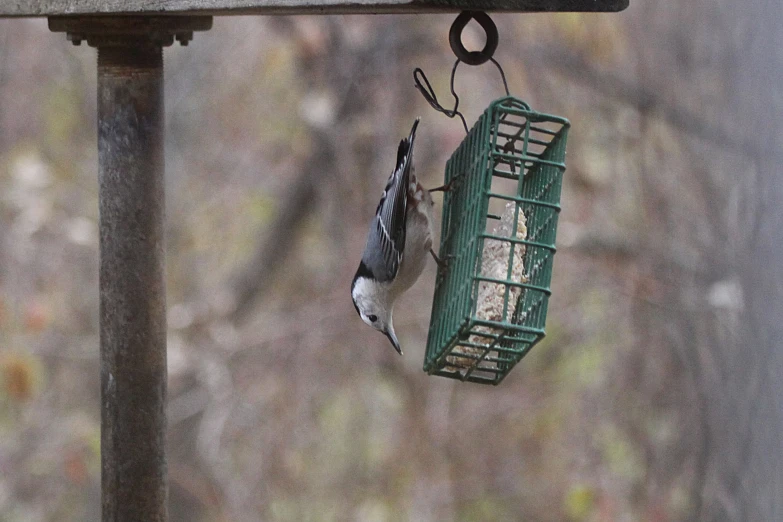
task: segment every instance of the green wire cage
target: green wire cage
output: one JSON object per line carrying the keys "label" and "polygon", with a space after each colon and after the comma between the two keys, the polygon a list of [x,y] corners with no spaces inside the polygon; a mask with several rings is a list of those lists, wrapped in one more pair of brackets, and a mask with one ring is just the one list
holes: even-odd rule
{"label": "green wire cage", "polygon": [[444,196],[440,254],[449,264],[438,273],[424,365],[426,373],[479,383],[498,384],[532,347],[544,337],[558,217],[567,135],[570,124],[567,119],[535,112],[519,98],[509,96],[493,101],[446,164],[445,181],[451,189]]}

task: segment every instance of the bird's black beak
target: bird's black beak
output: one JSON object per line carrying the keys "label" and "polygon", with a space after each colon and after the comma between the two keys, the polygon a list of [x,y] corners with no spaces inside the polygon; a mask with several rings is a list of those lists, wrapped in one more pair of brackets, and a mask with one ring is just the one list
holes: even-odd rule
{"label": "bird's black beak", "polygon": [[400,355],[403,355],[399,342],[393,329],[391,327],[386,331],[384,332],[396,350]]}

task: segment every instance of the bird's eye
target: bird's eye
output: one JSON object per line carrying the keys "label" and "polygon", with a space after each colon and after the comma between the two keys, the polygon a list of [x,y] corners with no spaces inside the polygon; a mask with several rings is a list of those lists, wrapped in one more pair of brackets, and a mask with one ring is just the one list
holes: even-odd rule
{"label": "bird's eye", "polygon": [[374,323],[375,322],[378,320],[378,317],[375,315],[372,314],[367,316],[370,321]]}

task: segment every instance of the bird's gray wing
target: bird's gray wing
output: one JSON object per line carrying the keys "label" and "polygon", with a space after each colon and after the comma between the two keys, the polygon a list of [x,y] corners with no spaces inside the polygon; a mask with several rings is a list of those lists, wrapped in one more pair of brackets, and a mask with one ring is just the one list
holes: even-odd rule
{"label": "bird's gray wing", "polygon": [[396,276],[404,252],[406,236],[406,221],[408,198],[408,186],[410,182],[415,134],[419,119],[415,120],[409,138],[402,139],[399,146],[396,166],[388,180],[371,225],[365,250],[362,261],[378,281],[388,281]]}

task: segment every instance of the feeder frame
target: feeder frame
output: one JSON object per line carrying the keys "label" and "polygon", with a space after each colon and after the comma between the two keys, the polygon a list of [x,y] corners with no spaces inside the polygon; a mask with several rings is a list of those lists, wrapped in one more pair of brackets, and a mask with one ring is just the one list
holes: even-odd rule
{"label": "feeder frame", "polygon": [[[570,124],[567,119],[533,111],[523,100],[507,95],[493,102],[482,115],[447,163],[444,182],[454,188],[444,195],[440,255],[449,260],[449,265],[437,278],[424,366],[426,373],[479,383],[498,384],[529,350],[545,336],[545,325],[552,271],[562,178],[565,167],[565,147]],[[490,241],[506,243],[509,253],[506,276],[499,278],[482,274],[483,255]],[[494,285],[504,293],[501,317],[481,317],[478,313],[480,288]],[[510,237],[492,234],[491,226],[502,218],[495,208],[506,202],[513,204],[514,216]],[[522,257],[525,280],[515,280],[511,275],[517,248],[525,248]],[[527,235],[517,239],[518,215],[524,213]]]}

